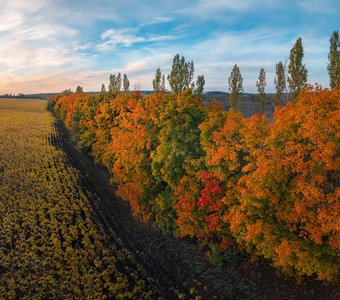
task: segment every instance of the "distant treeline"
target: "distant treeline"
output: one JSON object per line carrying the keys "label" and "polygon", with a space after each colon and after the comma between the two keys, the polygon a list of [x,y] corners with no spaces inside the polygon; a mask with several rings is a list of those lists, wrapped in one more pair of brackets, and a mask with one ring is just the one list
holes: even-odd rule
{"label": "distant treeline", "polygon": [[58,93],[47,93],[45,94],[17,94],[19,95],[8,94],[0,95],[0,98],[18,98],[23,99],[21,98],[34,99],[47,99],[52,98],[50,97],[60,94]]}

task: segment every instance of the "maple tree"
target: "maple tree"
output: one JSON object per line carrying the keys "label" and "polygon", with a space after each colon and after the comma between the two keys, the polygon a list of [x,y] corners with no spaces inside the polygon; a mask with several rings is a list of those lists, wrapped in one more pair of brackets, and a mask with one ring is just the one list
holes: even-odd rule
{"label": "maple tree", "polygon": [[161,108],[160,116],[156,123],[160,129],[158,137],[160,143],[152,154],[152,172],[157,181],[165,186],[164,190],[160,193],[156,199],[156,203],[158,210],[158,222],[160,226],[168,231],[175,231],[176,228],[175,223],[177,216],[174,208],[177,202],[175,192],[182,177],[186,175],[186,170],[191,168],[199,157],[203,156],[203,152],[200,146],[199,139],[200,133],[198,126],[205,117],[205,108],[202,99],[189,89],[177,95],[169,95]]}
{"label": "maple tree", "polygon": [[[289,272],[297,274],[317,275],[321,279],[330,280],[338,275],[339,253],[339,189],[337,185],[339,178],[339,168],[338,145],[340,96],[339,90],[329,91],[318,86],[301,91],[295,103],[289,102],[287,106],[276,109],[274,122],[269,126],[268,136],[263,136],[263,144],[252,149],[250,157],[253,162],[244,168],[245,173],[240,180],[239,186],[240,194],[239,198],[240,204],[233,214],[231,221],[231,229],[238,242],[245,245],[251,252],[262,255],[273,260],[274,264]],[[254,135],[250,132],[249,137]]]}
{"label": "maple tree", "polygon": [[108,148],[114,157],[114,161],[111,169],[113,176],[112,181],[117,187],[117,194],[125,200],[130,202],[132,208],[135,215],[144,221],[154,220],[154,200],[161,188],[153,177],[151,169],[151,153],[158,144],[158,129],[154,124],[157,118],[159,107],[164,100],[164,94],[155,94],[148,97],[141,97],[141,94],[135,94],[128,97],[118,97],[114,102],[114,107],[125,107],[125,110],[117,110],[117,114],[114,121],[114,126],[110,132],[111,136],[111,141]]}
{"label": "maple tree", "polygon": [[189,89],[178,94],[155,93],[144,97],[138,92],[128,94],[91,96],[84,94],[74,94],[54,97],[51,101],[58,116],[63,120],[78,143],[83,148],[90,147],[93,156],[111,171],[113,184],[117,187],[117,194],[130,203],[135,215],[144,221],[154,222],[158,227],[181,236],[191,236],[213,247],[217,246],[223,250],[236,242],[253,255],[260,255],[272,260],[275,265],[292,274],[303,275],[314,275],[323,280],[332,280],[338,276],[339,250],[339,189],[337,185],[339,178],[339,89],[329,90],[311,86],[301,91],[296,100],[276,109],[274,119],[270,124],[265,115],[256,114],[247,119],[233,109],[226,112],[215,101],[206,108],[200,97]]}

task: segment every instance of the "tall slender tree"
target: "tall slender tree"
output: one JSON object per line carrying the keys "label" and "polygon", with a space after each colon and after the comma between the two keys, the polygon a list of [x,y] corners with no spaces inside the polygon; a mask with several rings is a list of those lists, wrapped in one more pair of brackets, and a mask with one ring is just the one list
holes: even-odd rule
{"label": "tall slender tree", "polygon": [[239,67],[235,64],[231,72],[231,74],[228,80],[229,86],[230,96],[229,94],[228,100],[229,104],[236,110],[240,110],[240,105],[241,97],[240,95],[243,91],[243,80]]}
{"label": "tall slender tree", "polygon": [[106,91],[105,84],[102,84],[101,89],[101,93],[106,93]]}
{"label": "tall slender tree", "polygon": [[114,91],[115,93],[119,93],[121,91],[122,83],[122,77],[120,72],[119,74],[118,72],[116,85]]}
{"label": "tall slender tree", "polygon": [[178,93],[190,87],[193,79],[194,73],[194,66],[193,61],[190,61],[186,62],[184,57],[182,56],[180,57],[178,53],[173,59],[172,69],[170,74],[168,75],[167,79],[168,79],[171,90],[174,93]]}
{"label": "tall slender tree", "polygon": [[160,92],[162,88],[162,76],[161,69],[158,67],[155,74],[155,78],[154,78],[152,83],[153,85],[153,90],[156,92]]}
{"label": "tall slender tree", "polygon": [[328,57],[329,61],[328,66],[327,66],[330,82],[330,86],[332,89],[335,88],[340,88],[340,46],[339,35],[338,31],[334,31],[330,39],[330,49]]}
{"label": "tall slender tree", "polygon": [[264,69],[262,67],[259,74],[258,80],[256,83],[257,90],[259,94],[258,96],[258,100],[260,105],[261,112],[264,113],[265,109],[266,96],[265,92],[266,80],[266,74]]}
{"label": "tall slender tree", "polygon": [[78,85],[76,89],[76,93],[83,93],[83,87],[82,87]]}
{"label": "tall slender tree", "polygon": [[122,82],[121,73],[118,73],[118,75],[112,74],[110,75],[109,80],[110,78],[109,85],[109,91],[114,93],[117,94],[121,91]]}
{"label": "tall slender tree", "polygon": [[197,77],[196,84],[196,92],[200,95],[202,94],[204,89],[205,81],[204,75],[200,75]]}
{"label": "tall slender tree", "polygon": [[108,87],[109,92],[113,92],[115,84],[116,84],[116,75],[114,74],[110,74],[109,78],[109,82]]}
{"label": "tall slender tree", "polygon": [[129,91],[130,81],[129,81],[127,76],[125,73],[123,76],[123,88],[124,92],[128,92]]}
{"label": "tall slender tree", "polygon": [[61,92],[64,96],[69,96],[72,92],[72,90],[70,89],[66,89]]}
{"label": "tall slender tree", "polygon": [[161,89],[164,93],[165,91],[165,76],[163,73],[162,78]]}
{"label": "tall slender tree", "polygon": [[304,55],[304,52],[301,38],[299,37],[290,52],[288,71],[288,77],[287,79],[289,84],[289,88],[294,100],[296,98],[300,90],[305,87],[307,82],[307,78],[308,72],[304,64],[302,63]]}
{"label": "tall slender tree", "polygon": [[286,81],[285,66],[281,61],[277,64],[276,65],[276,74],[274,78],[274,84],[276,89],[275,102],[278,104],[283,104],[287,102],[287,95],[285,101],[283,95],[286,91]]}
{"label": "tall slender tree", "polygon": [[187,68],[185,76],[185,88],[188,88],[190,85],[192,88],[192,84],[195,85],[193,81],[194,75],[194,66],[193,61],[192,61],[185,63],[187,64]]}

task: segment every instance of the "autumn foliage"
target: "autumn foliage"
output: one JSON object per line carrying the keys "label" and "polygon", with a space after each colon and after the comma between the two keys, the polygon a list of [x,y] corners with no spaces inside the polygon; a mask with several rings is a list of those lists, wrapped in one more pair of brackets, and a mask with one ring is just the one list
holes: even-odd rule
{"label": "autumn foliage", "polygon": [[268,120],[265,115],[258,114],[246,119],[242,114],[231,109],[228,113],[215,103],[206,108],[200,97],[188,90],[177,95],[161,93],[143,96],[139,93],[121,94],[113,98],[103,95],[75,94],[53,98],[55,112],[65,123],[79,147],[90,150],[95,159],[107,167],[112,172],[112,183],[117,187],[117,194],[130,203],[134,214],[144,221],[150,221],[160,228],[180,236],[192,236],[205,243],[217,245],[226,251],[230,245],[236,243],[253,255],[263,256],[271,260],[274,265],[291,274],[316,276],[322,280],[334,280],[339,276],[340,250],[339,156],[340,90],[329,90],[311,86],[301,92],[294,102],[277,108],[273,120]]}
{"label": "autumn foliage", "polygon": [[[274,264],[288,271],[310,275],[315,274],[321,279],[330,279],[338,275],[339,271],[340,230],[339,175],[339,129],[340,90],[329,91],[310,87],[300,93],[296,103],[290,103],[286,106],[276,110],[274,122],[268,126],[262,145],[250,151],[250,158],[253,162],[251,168],[245,167],[245,172],[238,182],[239,196],[239,205],[232,213],[230,222],[232,231],[238,242],[245,244],[249,251],[262,255],[273,260]],[[249,128],[248,136],[253,135],[253,129]]]}

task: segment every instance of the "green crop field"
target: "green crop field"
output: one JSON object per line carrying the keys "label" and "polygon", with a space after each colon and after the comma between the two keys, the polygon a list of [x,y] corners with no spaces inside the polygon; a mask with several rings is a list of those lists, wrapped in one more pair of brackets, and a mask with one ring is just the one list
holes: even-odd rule
{"label": "green crop field", "polygon": [[0,256],[0,298],[10,299],[25,298],[45,299],[50,298],[78,299],[82,298],[95,299],[110,297],[143,299],[157,295],[157,291],[152,291],[146,287],[154,282],[135,261],[133,255],[121,245],[108,242],[106,237],[94,223],[88,196],[85,189],[78,184],[79,175],[76,169],[70,167],[65,153],[58,149],[58,136],[53,125],[54,121],[53,117],[46,109],[46,102],[39,100],[20,100],[0,99]]}

